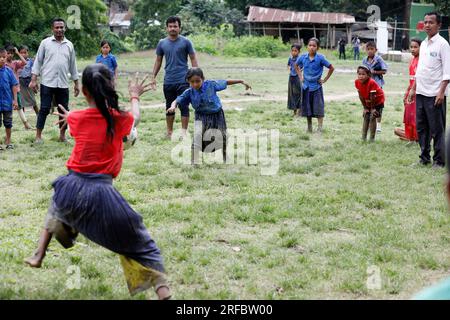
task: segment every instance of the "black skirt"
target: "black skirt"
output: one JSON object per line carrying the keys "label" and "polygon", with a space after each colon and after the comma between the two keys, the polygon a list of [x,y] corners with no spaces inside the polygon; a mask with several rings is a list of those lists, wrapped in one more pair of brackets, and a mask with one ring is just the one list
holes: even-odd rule
{"label": "black skirt", "polygon": [[191,148],[199,150],[201,148],[202,152],[214,152],[223,148],[226,148],[227,138],[227,127],[223,109],[216,113],[210,114],[195,112],[195,119],[194,140]]}

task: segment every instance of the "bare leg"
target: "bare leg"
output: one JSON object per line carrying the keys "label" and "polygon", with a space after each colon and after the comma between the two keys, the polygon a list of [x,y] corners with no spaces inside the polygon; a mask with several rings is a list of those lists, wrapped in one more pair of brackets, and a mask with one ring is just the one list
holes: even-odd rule
{"label": "bare leg", "polygon": [[318,132],[322,132],[323,128],[323,117],[319,117],[318,120]]}
{"label": "bare leg", "polygon": [[188,127],[189,121],[189,117],[181,117],[182,128],[182,132],[183,136],[186,136],[186,134]]}
{"label": "bare leg", "polygon": [[173,131],[173,127],[175,116],[176,115],[166,115],[167,134],[167,138],[171,138]]}
{"label": "bare leg", "polygon": [[6,134],[5,143],[7,145],[11,144],[11,133],[12,129],[10,128],[6,128],[5,131]]}
{"label": "bare leg", "polygon": [[33,109],[36,115],[38,115],[39,111],[39,109],[37,105],[33,106]]}
{"label": "bare leg", "polygon": [[36,131],[36,141],[42,141],[42,129],[37,128]]}
{"label": "bare leg", "polygon": [[60,133],[59,142],[67,142],[66,136],[65,135],[67,128],[67,126],[62,126],[64,127],[60,128]]}
{"label": "bare leg", "polygon": [[170,289],[166,286],[162,286],[156,291],[159,300],[169,300],[171,297]]}
{"label": "bare leg", "polygon": [[29,130],[32,129],[32,128],[28,122],[25,115],[23,108],[19,108],[21,109],[17,110],[20,118],[25,128],[25,129]]}
{"label": "bare leg", "polygon": [[37,249],[33,256],[23,261],[27,264],[32,267],[39,268],[41,267],[43,259],[44,259],[48,246],[52,238],[52,234],[46,229],[44,229],[41,233]]}
{"label": "bare leg", "polygon": [[225,142],[222,149],[223,159],[223,163],[226,164],[227,162],[227,157],[226,148],[226,144]]}
{"label": "bare leg", "polygon": [[377,127],[377,118],[376,118],[372,115],[370,115],[370,141],[374,141],[375,140],[375,136]]}
{"label": "bare leg", "polygon": [[370,118],[370,114],[368,113],[367,112],[364,116],[363,121],[362,138],[362,140],[366,141],[367,140],[367,136],[369,128]]}
{"label": "bare leg", "polygon": [[307,118],[308,130],[307,128],[308,133],[312,133],[313,129],[312,128],[312,118],[310,117]]}
{"label": "bare leg", "polygon": [[394,134],[398,136],[401,140],[406,141],[410,141],[406,138],[405,134],[405,130],[402,128],[395,128],[394,130]]}
{"label": "bare leg", "polygon": [[199,159],[200,157],[200,150],[197,148],[193,147],[191,153],[191,164],[194,165],[199,165],[200,163]]}

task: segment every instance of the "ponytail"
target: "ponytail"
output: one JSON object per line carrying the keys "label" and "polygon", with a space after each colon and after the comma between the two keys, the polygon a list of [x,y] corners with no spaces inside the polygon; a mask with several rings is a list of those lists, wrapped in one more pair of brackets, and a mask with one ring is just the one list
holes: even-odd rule
{"label": "ponytail", "polygon": [[113,108],[121,113],[118,103],[119,98],[114,86],[109,70],[104,66],[100,64],[89,65],[84,71],[82,79],[83,85],[94,99],[96,106],[104,118],[107,124],[107,137],[112,139],[114,135],[114,119],[112,115]]}

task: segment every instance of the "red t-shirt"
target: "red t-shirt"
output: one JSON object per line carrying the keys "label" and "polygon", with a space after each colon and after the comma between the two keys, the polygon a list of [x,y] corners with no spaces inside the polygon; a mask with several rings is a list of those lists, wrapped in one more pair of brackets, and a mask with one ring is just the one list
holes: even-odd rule
{"label": "red t-shirt", "polygon": [[132,128],[134,120],[132,114],[128,112],[120,113],[113,109],[114,129],[114,135],[112,140],[106,135],[107,129],[107,125],[106,121],[97,108],[89,108],[84,110],[71,111],[68,118],[68,122],[70,133],[73,136],[75,143],[72,153],[66,165],[69,170],[84,173],[92,173],[107,174],[112,175],[114,179],[120,172],[123,159],[123,138],[129,134]]}
{"label": "red t-shirt", "polygon": [[369,78],[369,79],[365,84],[361,83],[357,78],[355,81],[355,86],[361,96],[365,102],[364,107],[368,107],[366,100],[369,100],[369,97],[370,91],[374,90],[376,91],[374,107],[377,106],[384,104],[385,100],[384,93],[382,89],[376,82],[376,81],[371,78]]}

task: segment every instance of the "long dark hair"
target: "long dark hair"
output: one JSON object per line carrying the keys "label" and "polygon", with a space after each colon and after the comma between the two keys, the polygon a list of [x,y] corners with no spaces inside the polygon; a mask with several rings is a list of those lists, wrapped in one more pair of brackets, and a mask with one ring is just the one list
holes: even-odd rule
{"label": "long dark hair", "polygon": [[104,117],[107,123],[107,134],[111,139],[114,135],[114,120],[111,113],[113,109],[122,112],[119,107],[118,102],[119,98],[114,86],[110,71],[107,67],[102,64],[93,64],[86,67],[83,72],[82,81],[83,86],[94,99],[96,106]]}

